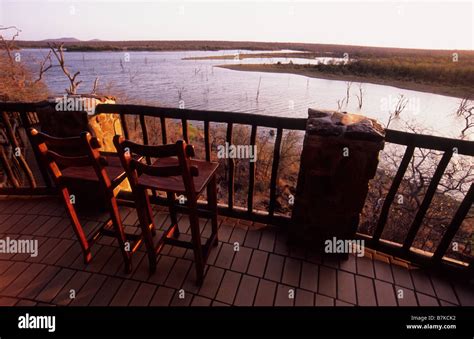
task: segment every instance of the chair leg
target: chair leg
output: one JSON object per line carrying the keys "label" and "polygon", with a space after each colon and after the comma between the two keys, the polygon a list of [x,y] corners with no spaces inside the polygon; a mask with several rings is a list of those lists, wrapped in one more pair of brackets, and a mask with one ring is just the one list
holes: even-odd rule
{"label": "chair leg", "polygon": [[217,209],[217,193],[216,176],[214,175],[210,181],[207,187],[208,204],[208,208],[212,213],[211,221],[212,229],[212,233],[213,237],[215,234],[215,240],[213,244],[213,246],[217,246],[218,244],[218,225],[217,214],[218,216]]}
{"label": "chair leg", "polygon": [[148,225],[150,225],[151,231],[152,236],[154,237],[156,234],[156,228],[154,224],[153,216],[153,212],[151,206],[151,205],[149,202],[149,198],[146,190],[145,190],[147,205],[146,203],[147,207],[146,209],[148,220]]}
{"label": "chair leg", "polygon": [[174,193],[172,192],[167,192],[167,199],[169,207],[169,211],[172,224],[176,226],[174,230],[173,235],[175,238],[179,237],[180,233],[177,220],[177,215],[175,206],[175,202]]}
{"label": "chair leg", "polygon": [[[142,231],[142,234],[146,248],[147,253],[149,262],[149,269],[150,273],[154,273],[156,270],[156,264],[157,264],[155,248],[153,242],[153,237],[149,222],[150,218],[149,212],[151,209],[149,201],[146,190],[140,190],[135,196],[136,208],[140,226]],[[154,226],[151,227],[154,228]]]}
{"label": "chair leg", "polygon": [[129,249],[127,252],[126,244],[127,246],[127,241],[122,222],[120,216],[117,203],[115,197],[111,196],[109,203],[109,210],[114,229],[119,246],[124,260],[125,272],[126,274],[131,273],[132,269],[132,263],[131,256],[132,258],[131,248],[131,244],[128,244]]}
{"label": "chair leg", "polygon": [[87,264],[92,260],[92,256],[90,250],[90,245],[87,239],[80,222],[74,207],[71,202],[71,198],[69,192],[67,188],[64,187],[60,189],[62,198],[65,204],[66,210],[71,220],[74,232],[78,239],[83,253],[84,259],[84,263]]}
{"label": "chair leg", "polygon": [[196,270],[196,284],[201,285],[203,281],[204,271],[204,266],[205,266],[202,249],[201,242],[200,233],[199,220],[197,212],[197,201],[190,201],[189,204],[190,211],[189,214],[190,224],[192,239],[195,260]]}

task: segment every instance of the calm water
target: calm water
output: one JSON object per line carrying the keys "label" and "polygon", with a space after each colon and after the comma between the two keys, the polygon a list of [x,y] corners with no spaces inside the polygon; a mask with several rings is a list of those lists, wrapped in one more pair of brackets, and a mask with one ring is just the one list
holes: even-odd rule
{"label": "calm water", "polygon": [[[171,52],[131,52],[127,55],[123,52],[74,52],[66,53],[66,63],[71,71],[82,71],[78,78],[83,81],[78,92],[87,92],[91,90],[95,78],[99,76],[101,88],[107,87],[120,98],[133,102],[178,107],[181,100],[186,108],[247,112],[275,116],[306,117],[308,107],[326,109],[338,109],[337,101],[346,97],[346,82],[311,78],[290,74],[235,71],[214,67],[218,65],[241,63],[272,63],[276,62],[313,63],[319,61],[297,58],[274,58],[231,60],[181,60],[187,57],[249,53],[250,51],[234,51],[201,52],[197,51]],[[401,118],[425,129],[424,133],[455,137],[459,136],[463,123],[453,115],[461,99],[446,96],[401,89],[389,86],[363,84],[363,108],[359,110],[356,95],[359,91],[359,83],[353,83],[348,104],[341,107],[343,111],[359,113],[375,118],[385,124],[400,95],[404,95],[408,99],[408,104]],[[69,82],[58,67],[49,71],[44,78],[52,92],[63,93]],[[48,52],[45,50],[22,50],[22,58],[32,67],[39,67],[34,63]],[[391,128],[403,129],[406,123],[396,120],[391,123]]]}

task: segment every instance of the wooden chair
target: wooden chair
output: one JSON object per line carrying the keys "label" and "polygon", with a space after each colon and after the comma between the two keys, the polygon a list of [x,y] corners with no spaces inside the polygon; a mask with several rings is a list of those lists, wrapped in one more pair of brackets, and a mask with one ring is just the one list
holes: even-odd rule
{"label": "wooden chair", "polygon": [[[122,136],[114,136],[114,142],[130,182],[136,203],[137,212],[142,230],[148,254],[150,269],[152,273],[156,270],[157,255],[165,244],[192,249],[194,253],[198,285],[202,284],[205,266],[211,247],[218,245],[217,228],[217,210],[216,171],[218,167],[217,163],[191,159],[194,155],[194,148],[183,141],[179,141],[174,144],[155,146],[142,145],[126,140]],[[161,191],[166,192],[171,221],[171,225],[165,230],[158,242],[154,244],[150,230],[154,228],[151,206],[147,190]],[[187,199],[184,209],[189,215],[191,235],[191,241],[178,240],[180,233],[177,222],[175,194],[185,195]],[[204,245],[201,240],[198,212],[211,217],[211,235]],[[207,188],[208,201],[207,210],[198,210],[197,199],[203,192]],[[133,154],[149,160],[148,163],[134,159]],[[150,158],[157,158],[153,163]]]}
{"label": "wooden chair", "polygon": [[[41,161],[49,170],[58,189],[72,223],[73,229],[79,241],[86,265],[92,260],[91,247],[98,238],[103,235],[116,237],[125,263],[125,272],[130,273],[132,266],[131,257],[142,241],[142,237],[138,235],[126,234],[119,213],[117,201],[113,190],[126,178],[126,174],[116,153],[103,153],[98,150],[99,146],[98,141],[87,132],[83,132],[79,137],[58,138],[39,132],[35,129],[30,129],[34,145],[39,153]],[[105,195],[105,204],[111,217],[95,232],[88,239],[80,222],[70,195],[70,187],[84,182],[96,182]]]}

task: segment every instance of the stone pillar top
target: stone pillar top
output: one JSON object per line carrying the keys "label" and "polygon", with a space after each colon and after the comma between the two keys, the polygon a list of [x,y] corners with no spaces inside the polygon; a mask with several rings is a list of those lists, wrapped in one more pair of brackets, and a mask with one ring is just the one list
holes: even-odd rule
{"label": "stone pillar top", "polygon": [[374,119],[368,118],[364,116],[350,113],[313,109],[308,109],[308,120],[306,130],[310,135],[329,136],[368,141],[377,142],[383,141],[385,136],[384,128]]}

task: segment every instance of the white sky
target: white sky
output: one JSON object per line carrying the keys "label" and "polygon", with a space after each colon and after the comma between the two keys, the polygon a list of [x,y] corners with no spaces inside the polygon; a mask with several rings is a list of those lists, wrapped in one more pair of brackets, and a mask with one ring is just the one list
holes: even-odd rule
{"label": "white sky", "polygon": [[0,25],[15,25],[22,30],[20,40],[38,40],[50,38],[73,37],[83,40],[97,39],[106,40],[221,40],[303,42],[395,47],[449,49],[474,49],[474,0],[457,2],[453,1],[419,1],[415,2],[361,1],[193,1],[188,2],[112,0],[93,1],[37,0],[0,0]]}

